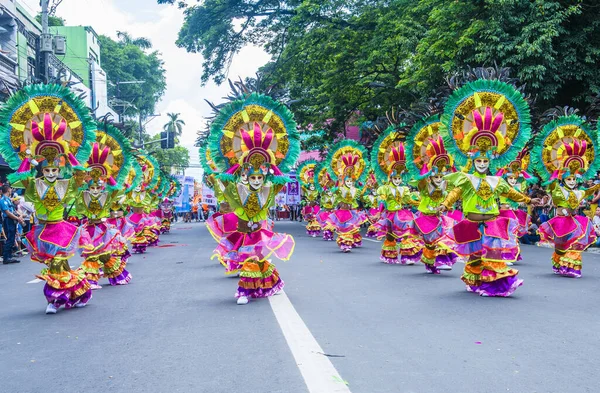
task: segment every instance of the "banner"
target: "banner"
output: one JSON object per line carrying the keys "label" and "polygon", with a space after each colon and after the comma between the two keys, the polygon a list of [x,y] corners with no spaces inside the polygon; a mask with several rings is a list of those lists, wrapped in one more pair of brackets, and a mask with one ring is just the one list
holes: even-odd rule
{"label": "banner", "polygon": [[213,190],[203,183],[202,186],[202,204],[206,204],[210,206],[217,206],[217,200]]}
{"label": "banner", "polygon": [[287,184],[287,190],[286,199],[287,205],[298,205],[301,201],[300,187],[299,183],[296,179],[296,175],[291,175],[292,182]]}
{"label": "banner", "polygon": [[191,212],[191,201],[194,195],[194,177],[188,176],[179,175],[175,175],[182,185],[182,190],[179,196],[175,201],[174,205],[176,212]]}

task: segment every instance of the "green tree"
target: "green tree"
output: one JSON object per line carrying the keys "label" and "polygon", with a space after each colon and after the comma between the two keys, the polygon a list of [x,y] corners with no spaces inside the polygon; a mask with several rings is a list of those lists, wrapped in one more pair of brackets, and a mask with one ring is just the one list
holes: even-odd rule
{"label": "green tree", "polygon": [[[50,15],[48,17],[48,23],[49,27],[61,26],[65,26],[66,21],[63,18]],[[37,14],[35,18],[37,22],[41,24],[42,23],[42,19],[41,14]]]}
{"label": "green tree", "polygon": [[178,137],[182,136],[183,125],[184,127],[185,123],[182,119],[179,118],[180,114],[181,113],[167,113],[169,120],[164,126],[163,129],[168,132],[173,133]]}
{"label": "green tree", "polygon": [[[166,90],[166,80],[164,63],[157,50],[147,54],[137,45],[123,41],[117,42],[106,36],[100,36],[99,40],[101,48],[101,63],[108,76],[108,93],[110,98],[119,100],[122,105],[117,109],[126,116],[142,116],[142,118],[154,113],[155,106]],[[127,84],[122,82],[130,82],[137,81],[144,83]]]}
{"label": "green tree", "polygon": [[119,42],[125,45],[133,45],[138,47],[144,50],[152,48],[152,42],[147,38],[141,37],[137,38],[133,38],[128,32],[117,31],[117,37],[119,38]]}
{"label": "green tree", "polygon": [[191,52],[202,53],[204,60],[202,82],[213,80],[218,83],[225,81],[231,59],[246,45],[258,45],[271,55],[271,61],[259,71],[265,85],[276,85],[284,91],[300,124],[326,129],[329,139],[343,130],[344,125],[359,114],[361,119],[374,121],[393,105],[408,108],[444,87],[446,78],[469,67],[488,66],[510,67],[514,77],[527,86],[527,92],[537,98],[537,113],[558,105],[576,106],[584,111],[600,89],[600,20],[597,16],[597,3],[591,0],[480,0],[476,1],[412,0],[216,0],[193,1],[157,0],[185,7],[185,20],[178,37],[177,45]]}

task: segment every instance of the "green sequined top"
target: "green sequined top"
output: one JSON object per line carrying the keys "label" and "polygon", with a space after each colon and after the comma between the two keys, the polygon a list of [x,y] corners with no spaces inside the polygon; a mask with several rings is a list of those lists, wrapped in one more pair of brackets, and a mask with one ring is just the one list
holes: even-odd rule
{"label": "green sequined top", "polygon": [[391,183],[378,187],[377,193],[380,202],[384,203],[386,210],[392,212],[396,211],[401,210],[410,205],[414,204],[411,194],[410,189],[405,186],[396,186]]}
{"label": "green sequined top", "polygon": [[42,221],[52,221],[50,222],[62,221],[63,217],[65,206],[73,201],[77,194],[77,188],[75,178],[55,180],[52,184],[43,178],[31,178],[26,184],[26,190],[24,196],[26,200],[34,205],[38,219]]}
{"label": "green sequined top", "polygon": [[502,177],[496,176],[490,176],[478,173],[472,174],[466,174],[461,172],[457,172],[445,176],[444,179],[455,187],[446,197],[443,203],[449,209],[458,199],[462,199],[462,211],[466,214],[470,213],[494,215],[499,215],[499,206],[497,199],[502,196],[517,202],[521,202],[530,203],[530,198],[513,189]]}

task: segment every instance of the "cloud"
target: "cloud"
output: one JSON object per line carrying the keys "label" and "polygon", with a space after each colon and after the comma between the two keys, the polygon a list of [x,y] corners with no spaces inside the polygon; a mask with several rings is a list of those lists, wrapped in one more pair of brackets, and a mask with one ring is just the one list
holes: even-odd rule
{"label": "cloud", "polygon": [[[183,129],[182,144],[189,149],[193,165],[198,163],[197,149],[193,145],[196,138],[196,132],[204,126],[205,122],[203,118],[211,114],[211,110],[205,99],[215,103],[222,102],[222,98],[228,94],[229,87],[226,83],[220,87],[211,82],[205,86],[201,86],[200,81],[202,70],[202,58],[200,54],[189,53],[175,45],[179,29],[183,22],[183,13],[175,7],[158,5],[155,0],[112,0],[64,0],[58,8],[57,15],[65,19],[68,25],[78,25],[91,26],[97,33],[116,38],[116,31],[128,31],[134,37],[145,37],[150,39],[154,49],[160,52],[165,63],[167,83],[167,92],[155,110],[162,115],[153,119],[146,126],[148,133],[153,134],[161,131],[168,118],[166,113],[180,113],[187,126]],[[254,47],[245,47],[233,60],[230,70],[230,79],[243,78],[254,75],[258,68],[268,61],[269,57],[262,49]],[[40,9],[38,0],[23,0],[33,14]],[[195,176],[200,176],[201,171],[189,170]]]}

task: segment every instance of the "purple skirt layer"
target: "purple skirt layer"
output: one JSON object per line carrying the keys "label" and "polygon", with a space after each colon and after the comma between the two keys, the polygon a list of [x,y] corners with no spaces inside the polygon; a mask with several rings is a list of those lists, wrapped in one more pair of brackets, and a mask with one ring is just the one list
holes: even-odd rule
{"label": "purple skirt layer", "polygon": [[63,306],[66,308],[70,308],[74,307],[77,303],[86,304],[92,297],[92,291],[90,290],[87,291],[82,295],[78,297],[73,297],[73,291],[79,289],[79,287],[75,287],[68,290],[62,290],[56,289],[52,287],[47,284],[45,284],[43,291],[48,303],[52,303],[58,307]]}
{"label": "purple skirt layer", "polygon": [[484,282],[479,286],[475,286],[467,285],[467,289],[468,291],[477,293],[482,296],[499,297],[507,297],[511,295],[515,292],[517,288],[523,284],[523,280],[519,279],[518,276],[510,276],[491,282]]}
{"label": "purple skirt layer", "polygon": [[125,285],[129,283],[131,281],[132,277],[130,273],[125,269],[123,269],[123,271],[119,276],[112,278],[108,278],[109,283],[113,286],[118,285]]}
{"label": "purple skirt layer", "polygon": [[271,288],[267,289],[260,288],[256,289],[246,289],[239,286],[235,296],[237,298],[243,296],[253,298],[264,298],[272,296],[278,293],[283,289],[285,284],[283,280],[280,278],[276,285]]}

